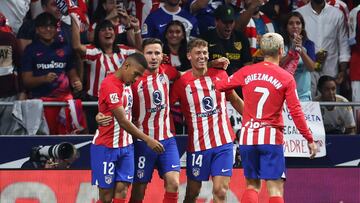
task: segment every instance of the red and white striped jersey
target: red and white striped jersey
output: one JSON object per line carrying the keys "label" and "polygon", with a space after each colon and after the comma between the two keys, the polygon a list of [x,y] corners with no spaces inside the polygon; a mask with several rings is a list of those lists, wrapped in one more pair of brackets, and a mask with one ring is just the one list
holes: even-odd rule
{"label": "red and white striped jersey", "polygon": [[171,105],[179,101],[181,105],[182,114],[184,114],[188,129],[189,138],[188,139],[188,151],[192,152],[205,150],[213,148],[232,142],[234,137],[234,133],[226,109],[226,96],[224,92],[216,91],[215,88],[215,81],[220,79],[227,80],[228,76],[224,70],[213,69],[211,67],[204,76],[198,77],[194,77],[191,70],[188,71],[175,82],[171,94]]}
{"label": "red and white striped jersey", "polygon": [[127,119],[131,121],[132,117],[132,109],[133,99],[131,87],[127,86],[112,74],[105,78],[101,85],[99,93],[99,101],[98,99],[99,112],[100,112],[107,116],[112,116],[113,118],[109,126],[99,126],[93,139],[93,144],[98,145],[102,145],[111,148],[125,147],[133,143],[132,136],[123,129],[120,126],[115,117],[112,113],[111,110],[119,107],[123,107],[125,111]]}
{"label": "red and white striped jersey", "polygon": [[173,136],[170,130],[170,120],[169,113],[170,109],[169,102],[169,91],[170,81],[174,80],[180,76],[179,72],[173,67],[169,65],[161,64],[158,72],[153,74],[148,71],[145,72],[142,78],[138,80],[132,85],[132,89],[134,97],[133,118],[134,123],[138,124],[139,129],[146,134],[155,139],[160,141],[161,140],[167,139]]}
{"label": "red and white striped jersey", "polygon": [[243,125],[239,142],[243,145],[278,144],[283,144],[283,130],[284,126],[282,114],[284,101],[286,100],[288,108],[296,126],[300,132],[309,142],[313,141],[312,135],[307,126],[296,92],[296,83],[292,75],[277,65],[267,62],[263,62],[243,67],[228,78],[230,79],[220,81],[216,84],[216,88],[220,90],[226,90],[241,86],[242,88],[244,100]]}
{"label": "red and white striped jersey", "polygon": [[129,47],[125,45],[118,45],[120,52],[118,53],[114,53],[110,56],[102,52],[102,50],[92,45],[88,45],[86,48],[86,53],[84,57],[86,64],[86,68],[88,68],[87,81],[87,89],[88,89],[87,93],[92,96],[98,97],[98,92],[101,83],[108,74],[114,72],[121,67],[122,63],[123,63],[129,54],[135,53],[135,49]]}
{"label": "red and white striped jersey", "polygon": [[129,4],[127,9],[129,14],[130,14],[137,17],[142,26],[145,20],[149,14],[158,8],[159,8],[160,4],[160,0],[129,0]]}

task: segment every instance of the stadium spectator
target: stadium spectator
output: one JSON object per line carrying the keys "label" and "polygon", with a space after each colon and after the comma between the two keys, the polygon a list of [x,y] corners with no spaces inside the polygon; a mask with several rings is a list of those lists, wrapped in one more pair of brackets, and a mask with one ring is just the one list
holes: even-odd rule
{"label": "stadium spectator", "polygon": [[223,4],[224,0],[211,0],[213,1],[207,0],[189,0],[187,1],[186,2],[185,7],[190,13],[196,17],[199,23],[198,25],[199,29],[199,32],[201,36],[208,34],[208,31],[215,28],[215,23],[214,12],[217,7]]}
{"label": "stadium spectator", "polygon": [[133,100],[132,91],[130,85],[134,83],[138,78],[142,76],[145,70],[148,66],[146,60],[142,54],[134,53],[127,57],[121,67],[112,74],[106,77],[101,85],[99,95],[99,111],[106,116],[111,116],[110,125],[104,126],[100,126],[93,139],[93,143],[90,150],[92,174],[92,185],[98,185],[100,201],[102,203],[125,203],[127,194],[128,186],[133,182],[134,176],[134,149],[132,137],[143,140],[149,148],[158,153],[164,153],[163,145],[141,131],[131,122],[132,116],[132,110]]}
{"label": "stadium spectator", "polygon": [[244,0],[244,10],[240,13],[240,17],[236,20],[236,29],[244,32],[249,41],[250,45],[250,51],[253,56],[258,56],[257,49],[258,51],[260,39],[263,34],[270,32],[275,32],[276,29],[270,18],[260,11],[260,6],[264,4],[264,0]]}
{"label": "stadium spectator", "polygon": [[221,5],[214,11],[215,21],[215,28],[202,37],[209,43],[209,59],[210,61],[218,58],[225,57],[229,59],[230,63],[226,70],[229,76],[231,75],[240,68],[251,63],[252,59],[249,49],[249,42],[245,36],[241,32],[234,30],[235,22],[235,15],[234,11],[232,7],[228,5]]}
{"label": "stadium spectator", "polygon": [[180,0],[165,0],[163,5],[148,15],[142,27],[142,38],[151,38],[149,37],[157,38],[163,40],[164,33],[166,25],[173,20],[177,20],[181,21],[186,29],[186,36],[188,40],[190,36],[196,37],[199,33],[198,28],[198,23],[197,19],[184,9],[180,8]]}
{"label": "stadium spectator", "polygon": [[222,79],[226,80],[228,77],[225,71],[216,69],[207,69],[208,55],[208,45],[206,41],[199,39],[194,39],[189,42],[187,56],[191,63],[192,69],[188,71],[177,80],[174,84],[170,99],[172,105],[179,101],[181,105],[181,109],[184,114],[188,129],[187,165],[187,185],[185,198],[184,202],[195,202],[200,192],[202,181],[207,181],[211,174],[213,185],[213,194],[214,202],[226,202],[226,193],[229,187],[230,176],[232,175],[232,169],[234,157],[233,152],[233,143],[234,133],[231,127],[226,108],[226,100],[227,98],[238,112],[242,112],[243,107],[242,101],[234,91],[230,91],[222,93],[214,89],[214,84],[216,80]]}
{"label": "stadium spectator", "polygon": [[[20,77],[18,77],[17,70],[20,66],[20,52],[17,43],[16,38],[13,33],[9,29],[6,24],[6,19],[0,12],[0,87],[0,102],[12,102],[16,100],[25,99],[26,97],[25,93],[20,90]],[[0,130],[0,135],[7,135],[12,134],[13,126],[15,122],[13,122],[13,118],[11,113],[13,108],[12,106],[0,105],[0,121],[1,125]]]}
{"label": "stadium spectator", "polygon": [[[61,42],[65,42],[71,45],[71,29],[70,25],[67,24],[61,20],[62,15],[56,5],[55,0],[41,0],[41,3],[43,11],[52,15],[57,19],[57,28],[56,26],[57,34],[57,40]],[[17,36],[21,51],[23,52],[28,45],[32,43],[31,42],[37,38],[37,36],[35,30],[35,20],[27,20],[29,21],[24,21],[24,22],[21,26],[17,35]]]}
{"label": "stadium spectator", "polygon": [[[215,29],[210,30],[206,35],[202,36],[209,44],[209,60],[211,61],[218,58],[225,57],[229,59],[230,63],[226,70],[229,76],[231,75],[239,69],[245,65],[252,63],[252,59],[250,51],[249,42],[247,38],[240,31],[234,30],[235,24],[235,14],[233,8],[229,5],[221,5],[214,11],[215,21]],[[241,95],[241,88],[237,88],[236,91],[238,95]],[[212,67],[210,63],[210,67]]]}
{"label": "stadium spectator", "polygon": [[143,25],[145,20],[149,14],[159,8],[159,7],[162,3],[162,0],[149,0],[143,1],[133,0],[129,0],[128,2],[128,6],[127,8],[130,14],[137,17],[141,23],[141,27]]}
{"label": "stadium spectator", "polygon": [[[315,61],[315,50],[314,43],[307,37],[305,29],[305,23],[303,18],[301,14],[297,12],[291,12],[286,18],[283,25],[284,34],[283,35],[285,47],[285,52],[288,54],[282,59],[280,65],[285,63],[290,64],[292,60],[298,62],[294,64],[295,68],[294,76],[297,86],[297,90],[298,96],[300,101],[312,101],[311,92],[311,76],[310,72],[314,71],[316,65],[314,59]],[[291,50],[295,56],[291,55]]]}
{"label": "stadium spectator", "polygon": [[284,203],[283,197],[285,172],[285,162],[283,146],[283,125],[282,110],[285,99],[297,128],[307,141],[310,153],[310,158],[314,158],[317,148],[307,124],[298,99],[296,93],[296,84],[294,78],[287,72],[278,65],[283,52],[284,46],[283,38],[278,33],[268,33],[263,35],[260,44],[260,48],[264,56],[264,61],[253,65],[246,66],[235,73],[227,80],[222,80],[217,83],[216,88],[222,91],[231,89],[238,86],[243,86],[244,102],[243,125],[239,141],[240,143],[240,153],[246,179],[246,190],[241,199],[241,203],[253,203],[258,202],[258,194],[261,188],[261,179],[265,180],[270,198],[269,203]]}
{"label": "stadium spectator", "polygon": [[[40,98],[45,101],[63,101],[72,99],[71,91],[71,87],[78,91],[82,91],[82,84],[73,65],[73,53],[71,47],[66,43],[58,41],[56,39],[57,29],[57,19],[52,15],[46,12],[37,16],[35,20],[35,27],[37,38],[29,45],[25,49],[22,61],[21,72],[24,85],[29,91],[29,98]],[[49,128],[51,134],[56,134],[63,133],[58,120],[61,107],[50,107],[48,106],[44,108],[45,117],[47,121]]]}
{"label": "stadium spectator", "polygon": [[175,20],[168,23],[165,29],[163,43],[164,41],[164,54],[166,54],[169,58],[169,62],[172,66],[176,67],[177,70],[181,71],[185,71],[189,69],[190,67],[190,63],[187,58],[186,56],[187,44],[186,34],[184,25],[179,21]]}
{"label": "stadium spectator", "polygon": [[[98,101],[98,90],[103,79],[110,73],[112,73],[119,69],[127,56],[135,52],[135,49],[119,44],[115,44],[115,33],[113,24],[110,21],[106,20],[97,25],[94,32],[94,44],[86,45],[81,44],[80,40],[79,29],[75,22],[72,23],[72,39],[73,47],[84,60],[86,64],[85,67],[87,74],[86,76],[87,80],[87,94],[84,100],[91,101]],[[87,121],[90,133],[94,133],[97,127],[95,117],[98,112],[97,107],[87,107]]]}
{"label": "stadium spectator", "polygon": [[[360,102],[360,65],[359,67],[360,61],[360,4],[359,4],[350,12],[349,31],[349,39],[351,47],[350,71],[349,73],[351,82],[352,92],[352,101],[355,102]],[[354,107],[355,115],[356,115],[357,123],[360,123],[360,108],[358,107]],[[358,126],[358,131],[360,130],[360,126]]]}
{"label": "stadium spectator", "polygon": [[[336,106],[322,106],[321,109],[325,130],[327,134],[356,134],[356,125],[354,119],[353,112],[351,106],[342,107]],[[340,95],[336,94],[336,79],[330,76],[325,75],[320,77],[318,84],[318,89],[320,92],[322,94],[315,98],[316,101],[335,102],[348,102],[348,100]]]}
{"label": "stadium spectator", "polygon": [[23,21],[28,11],[29,11],[31,0],[10,0],[12,1],[6,0],[0,0],[0,12],[4,14],[5,17],[9,20],[9,24],[14,32],[17,33],[20,27],[23,23]]}
{"label": "stadium spectator", "polygon": [[[349,81],[347,73],[348,63],[350,59],[350,51],[348,41],[348,36],[346,26],[344,23],[344,15],[338,9],[326,4],[325,0],[311,0],[308,4],[296,10],[304,16],[305,28],[308,38],[312,40],[315,44],[316,61],[324,61],[321,69],[317,69],[317,71],[312,73],[312,96],[316,95],[317,83],[320,76],[327,75],[337,78],[337,84],[347,85]],[[327,55],[321,54],[326,50]]]}
{"label": "stadium spectator", "polygon": [[117,44],[123,44],[135,47],[140,50],[142,41],[140,27],[139,22],[134,16],[129,16],[125,8],[118,1],[114,0],[100,0],[95,11],[94,16],[92,20],[92,23],[89,28],[88,37],[90,42],[93,42],[94,38],[94,31],[97,24],[104,20],[109,20],[113,23],[115,30],[116,35],[115,42]]}

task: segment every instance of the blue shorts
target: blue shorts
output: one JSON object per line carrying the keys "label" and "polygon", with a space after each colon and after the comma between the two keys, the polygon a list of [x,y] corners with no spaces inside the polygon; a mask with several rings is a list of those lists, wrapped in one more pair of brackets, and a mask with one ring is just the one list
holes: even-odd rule
{"label": "blue shorts", "polygon": [[134,146],[130,145],[126,147],[118,148],[109,148],[104,146],[92,144],[90,150],[91,159],[92,179],[92,184],[97,185],[101,188],[109,189],[114,187],[115,182],[127,182],[132,183],[134,174]]}
{"label": "blue shorts", "polygon": [[142,141],[137,141],[134,143],[135,149],[135,173],[134,182],[146,183],[151,181],[153,172],[156,166],[160,177],[163,177],[164,174],[170,171],[180,171],[180,163],[179,152],[177,146],[176,141],[174,137],[171,138],[160,141],[165,148],[165,152],[161,154],[158,154],[148,147],[146,143]]}
{"label": "blue shorts", "polygon": [[233,149],[233,143],[229,143],[215,148],[196,152],[187,152],[187,177],[192,180],[199,181],[205,181],[209,180],[209,176],[232,176],[232,170],[234,158]]}
{"label": "blue shorts", "polygon": [[284,154],[283,145],[240,145],[240,151],[241,159],[245,177],[251,179],[255,179],[276,180],[282,178],[286,179],[285,174],[285,161]]}

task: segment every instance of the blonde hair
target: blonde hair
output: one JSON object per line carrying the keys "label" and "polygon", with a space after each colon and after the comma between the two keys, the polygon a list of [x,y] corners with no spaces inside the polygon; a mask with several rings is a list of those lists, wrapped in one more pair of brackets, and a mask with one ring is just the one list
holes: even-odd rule
{"label": "blonde hair", "polygon": [[275,33],[267,33],[263,35],[260,42],[260,48],[264,56],[268,56],[275,57],[279,55],[279,47],[284,53],[284,41],[283,37],[279,34]]}

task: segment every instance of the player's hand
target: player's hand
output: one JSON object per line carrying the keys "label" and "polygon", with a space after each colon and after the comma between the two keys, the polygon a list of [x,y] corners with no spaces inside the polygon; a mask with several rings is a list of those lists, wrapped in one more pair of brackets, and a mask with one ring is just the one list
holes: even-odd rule
{"label": "player's hand", "polygon": [[224,69],[225,71],[230,63],[229,59],[228,59],[224,57],[220,57],[222,58],[215,59],[211,61],[210,62],[211,67],[220,68]]}
{"label": "player's hand", "polygon": [[310,159],[313,159],[316,155],[318,149],[316,148],[318,148],[315,142],[311,142],[313,143],[308,143],[308,146],[310,154]]}
{"label": "player's hand", "polygon": [[45,76],[45,81],[48,83],[50,83],[56,80],[57,78],[57,74],[53,72],[51,72],[46,75]]}
{"label": "player's hand", "polygon": [[106,126],[110,125],[111,121],[112,121],[112,117],[110,116],[106,116],[102,113],[100,112],[96,115],[95,119],[98,125],[101,126]]}
{"label": "player's hand", "polygon": [[146,142],[149,148],[150,148],[157,153],[163,153],[165,150],[162,144],[158,141],[152,138],[151,138],[147,140],[146,141]]}

